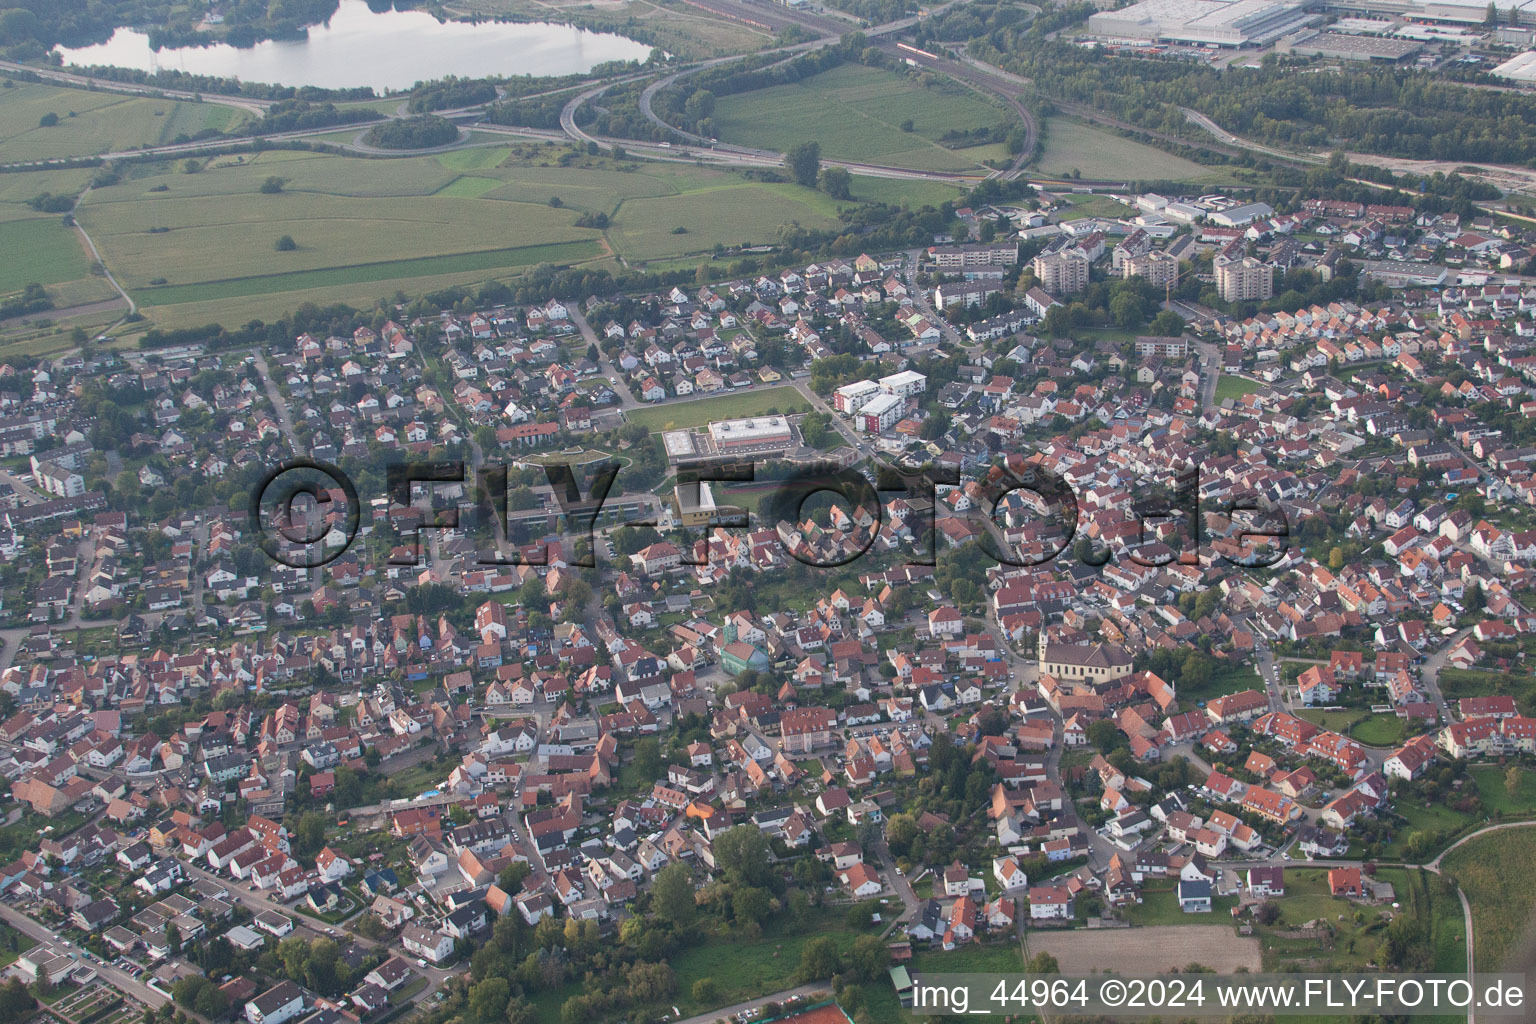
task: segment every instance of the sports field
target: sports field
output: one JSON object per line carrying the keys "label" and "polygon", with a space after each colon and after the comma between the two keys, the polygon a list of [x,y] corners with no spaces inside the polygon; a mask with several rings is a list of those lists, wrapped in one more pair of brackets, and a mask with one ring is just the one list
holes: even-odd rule
{"label": "sports field", "polygon": [[1156,148],[1067,118],[1056,117],[1047,119],[1044,130],[1044,149],[1037,166],[1042,174],[1067,176],[1076,170],[1082,178],[1100,180],[1191,180],[1207,178],[1218,171]]}
{"label": "sports field", "polygon": [[808,404],[793,386],[782,386],[736,394],[723,394],[719,396],[626,411],[625,417],[628,422],[639,423],[654,432],[703,426],[712,421],[765,414],[772,408],[785,415],[805,410]]}
{"label": "sports field", "polygon": [[[184,135],[189,138],[206,129],[224,131],[252,116],[230,106],[129,96],[121,94],[19,82],[0,90],[0,159],[7,163],[84,156],[171,143]],[[52,113],[58,122],[50,127],[41,126],[42,119]]]}
{"label": "sports field", "polygon": [[[860,65],[843,65],[796,83],[723,97],[717,101],[714,117],[718,137],[726,142],[785,150],[805,141],[818,141],[824,157],[938,171],[979,171],[981,159],[1003,157],[1003,147],[994,145],[965,150],[946,149],[936,141],[949,129],[965,130],[1009,123],[1009,114],[961,87],[937,83],[927,87],[913,77]],[[913,131],[901,131],[902,123],[911,120]]]}

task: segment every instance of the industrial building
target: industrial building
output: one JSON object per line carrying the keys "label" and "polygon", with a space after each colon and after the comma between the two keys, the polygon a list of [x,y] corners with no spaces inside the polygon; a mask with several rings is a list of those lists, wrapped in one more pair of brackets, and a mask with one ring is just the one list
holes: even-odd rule
{"label": "industrial building", "polygon": [[1415,40],[1343,33],[1334,31],[1323,31],[1303,34],[1288,44],[1276,48],[1300,56],[1315,56],[1336,59],[1370,61],[1393,63],[1405,60],[1421,51],[1423,45]]}
{"label": "industrial building", "polygon": [[1088,33],[1114,40],[1147,41],[1155,40],[1232,47],[1268,44],[1319,20],[1319,16],[1310,10],[1309,0],[1142,0],[1124,9],[1096,13],[1088,20]]}
{"label": "industrial building", "polygon": [[1528,84],[1536,83],[1536,51],[1525,51],[1492,69],[1490,73],[1497,77]]}

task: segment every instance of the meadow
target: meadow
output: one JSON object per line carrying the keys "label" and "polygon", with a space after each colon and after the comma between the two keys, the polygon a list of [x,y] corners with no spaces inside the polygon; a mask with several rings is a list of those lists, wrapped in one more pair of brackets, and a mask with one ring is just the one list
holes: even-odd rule
{"label": "meadow", "polygon": [[[210,128],[222,132],[252,117],[244,111],[220,104],[169,100],[55,86],[50,84],[17,82],[0,90],[0,153],[6,163],[89,156],[135,148],[167,144],[184,135],[190,137]],[[50,113],[58,119],[56,124],[44,128],[40,122]]]}
{"label": "meadow", "polygon": [[[982,160],[1004,157],[1001,145],[951,151],[936,141],[948,130],[982,128],[1009,122],[1008,113],[958,86],[942,84],[925,85],[915,77],[858,65],[842,65],[799,82],[719,98],[713,115],[717,134],[722,141],[785,150],[812,139],[820,144],[823,157],[937,171],[980,171]],[[912,121],[911,132],[901,130],[905,121]]]}
{"label": "meadow", "polygon": [[1056,117],[1047,119],[1044,130],[1044,149],[1036,165],[1042,174],[1067,176],[1075,170],[1084,178],[1102,180],[1200,180],[1221,172],[1148,145],[1066,118]]}
{"label": "meadow", "polygon": [[[436,156],[378,160],[287,150],[218,157],[188,174],[181,163],[131,165],[119,183],[90,192],[76,214],[153,321],[170,326],[274,316],[305,301],[365,304],[401,289],[409,293],[512,276],[535,263],[575,264],[621,257],[634,266],[657,260],[684,260],[722,246],[774,242],[779,225],[793,221],[812,227],[834,226],[837,204],[822,193],[789,184],[750,182],[731,172],[684,164],[624,162],[587,157],[562,168],[563,145],[527,143],[466,149]],[[46,190],[40,182],[0,195],[0,217],[9,198],[20,201]],[[880,183],[881,197],[900,200],[905,182]],[[587,214],[609,217],[607,228],[575,226]],[[926,200],[942,194],[928,183],[916,182],[913,194]],[[276,251],[275,242],[286,234],[297,243],[293,251]],[[260,190],[269,178],[281,179],[281,191],[270,194]]]}

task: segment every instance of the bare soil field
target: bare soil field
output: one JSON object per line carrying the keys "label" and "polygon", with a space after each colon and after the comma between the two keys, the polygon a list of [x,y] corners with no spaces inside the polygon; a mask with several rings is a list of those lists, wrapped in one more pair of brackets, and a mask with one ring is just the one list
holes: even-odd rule
{"label": "bare soil field", "polygon": [[1056,958],[1063,974],[1085,974],[1111,966],[1117,975],[1140,976],[1166,972],[1195,962],[1222,973],[1231,973],[1240,967],[1255,971],[1261,970],[1260,944],[1256,937],[1238,937],[1231,927],[1212,925],[1187,925],[1095,930],[1031,931],[1026,938],[1030,957],[1044,950]]}

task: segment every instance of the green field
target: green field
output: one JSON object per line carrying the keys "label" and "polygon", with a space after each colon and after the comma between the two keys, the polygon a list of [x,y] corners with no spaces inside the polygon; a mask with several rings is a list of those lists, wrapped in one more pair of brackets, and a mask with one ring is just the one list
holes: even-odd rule
{"label": "green field", "polygon": [[[436,156],[375,160],[288,150],[219,157],[192,173],[173,163],[133,165],[120,183],[90,191],[76,215],[100,246],[104,258],[157,325],[171,326],[270,318],[305,302],[366,304],[401,289],[410,294],[515,275],[534,263],[579,264],[619,257],[638,267],[658,259],[684,265],[718,245],[773,242],[781,225],[792,222],[819,228],[836,225],[837,203],[822,193],[785,183],[749,182],[736,173],[682,164],[616,162],[583,156],[577,164],[559,167],[565,146],[531,143],[473,148]],[[43,191],[79,191],[84,179],[0,175],[0,222],[34,214],[21,203]],[[956,194],[944,185],[859,178],[854,185],[886,201],[935,202]],[[576,227],[578,217],[601,213],[611,219],[606,229]],[[278,253],[273,245],[283,234],[293,237],[298,249]],[[273,177],[283,180],[277,194],[261,193],[262,184]],[[10,184],[10,176],[36,179]]]}
{"label": "green field", "polygon": [[1223,374],[1218,379],[1215,391],[1215,400],[1218,404],[1227,399],[1239,399],[1258,390],[1259,385],[1246,378],[1227,374]]}
{"label": "green field", "polygon": [[[6,163],[86,156],[170,143],[183,135],[189,137],[209,128],[222,131],[249,118],[249,114],[229,106],[158,99],[32,83],[17,83],[13,87],[0,89],[0,160]],[[57,115],[58,123],[50,127],[40,127],[40,120],[48,114]]]}
{"label": "green field", "polygon": [[1393,714],[1374,714],[1364,709],[1328,710],[1305,708],[1297,711],[1298,716],[1323,728],[1349,736],[1368,746],[1385,747],[1396,745],[1406,737],[1403,722]]}
{"label": "green field", "polygon": [[[798,82],[719,98],[713,119],[718,137],[727,142],[784,150],[806,141],[819,141],[823,157],[939,171],[979,170],[981,159],[1003,157],[1001,147],[988,146],[976,151],[946,149],[937,140],[948,130],[981,128],[1009,122],[1007,113],[956,85],[923,85],[914,77],[858,65],[843,65]],[[900,126],[906,120],[913,121],[913,132],[903,132]]]}
{"label": "green field", "polygon": [[31,218],[0,222],[0,295],[18,291],[30,283],[53,285],[82,278],[89,272],[89,261],[77,233],[64,225],[60,216],[45,215]]}
{"label": "green field", "polygon": [[657,407],[630,410],[625,413],[626,421],[641,424],[654,432],[702,426],[713,421],[759,415],[774,409],[783,414],[805,411],[807,404],[798,391],[791,386],[779,386],[737,394],[726,394],[692,401],[676,402]]}
{"label": "green field", "polygon": [[1251,689],[1263,692],[1264,685],[1255,669],[1245,664],[1216,669],[1204,685],[1196,686],[1184,680],[1174,679],[1178,700],[1185,708],[1193,708],[1201,702],[1207,702],[1218,697]]}
{"label": "green field", "polygon": [[609,231],[618,251],[660,257],[706,252],[718,241],[730,246],[772,243],[781,227],[797,219],[805,227],[828,227],[836,224],[834,202],[825,195],[790,184],[742,184],[697,193],[623,201]]}
{"label": "green field", "polygon": [[1453,851],[1442,861],[1442,869],[1454,877],[1466,895],[1471,906],[1475,939],[1476,970],[1487,971],[1501,969],[1521,938],[1530,928],[1536,906],[1536,828],[1521,827],[1488,834],[1473,840]]}
{"label": "green field", "polygon": [[1102,180],[1194,180],[1212,176],[1213,169],[1145,144],[1066,118],[1057,117],[1046,120],[1044,131],[1044,149],[1037,165],[1041,173],[1066,176],[1077,170],[1082,178]]}
{"label": "green field", "polygon": [[1125,909],[1125,916],[1132,924],[1142,926],[1167,925],[1222,925],[1231,923],[1230,909],[1237,904],[1235,897],[1213,896],[1212,902],[1213,910],[1208,913],[1185,913],[1178,904],[1176,883],[1171,887],[1165,888],[1148,886],[1143,892],[1143,902],[1127,905]]}

